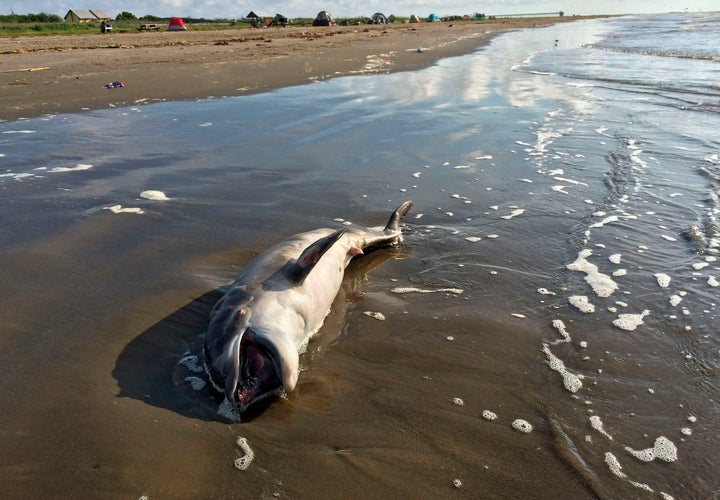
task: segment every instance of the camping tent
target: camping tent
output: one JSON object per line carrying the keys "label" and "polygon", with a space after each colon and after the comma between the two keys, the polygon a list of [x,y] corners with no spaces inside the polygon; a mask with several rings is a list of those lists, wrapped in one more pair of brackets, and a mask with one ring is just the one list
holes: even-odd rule
{"label": "camping tent", "polygon": [[373,24],[388,24],[388,20],[384,14],[378,12],[378,13],[373,14],[371,21]]}
{"label": "camping tent", "polygon": [[419,23],[420,21],[417,15],[411,15],[409,21],[411,23]]}
{"label": "camping tent", "polygon": [[168,31],[185,31],[187,30],[182,19],[178,17],[172,17],[166,29]]}
{"label": "camping tent", "polygon": [[312,24],[312,26],[330,26],[335,25],[334,19],[331,14],[327,11],[320,11],[317,15]]}
{"label": "camping tent", "polygon": [[432,13],[428,16],[427,20],[431,22],[435,22],[439,21],[439,19],[437,15],[433,13]]}

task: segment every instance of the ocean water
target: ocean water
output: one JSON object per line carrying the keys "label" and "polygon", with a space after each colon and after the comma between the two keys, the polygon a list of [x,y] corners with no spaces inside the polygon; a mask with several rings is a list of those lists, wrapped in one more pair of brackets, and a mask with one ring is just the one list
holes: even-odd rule
{"label": "ocean water", "polygon": [[[359,497],[582,498],[714,498],[720,494],[717,470],[720,418],[718,305],[720,273],[720,159],[719,14],[702,13],[623,17],[577,22],[499,35],[475,54],[444,60],[422,71],[341,78],[247,97],[146,105],[0,123],[0,360],[1,480],[3,497],[58,494],[75,497]],[[298,388],[243,424],[221,424],[184,357],[201,336],[212,304],[245,263],[268,246],[298,231],[346,223],[378,225],[406,198],[415,202],[404,224],[405,246],[375,253],[355,262],[324,326],[307,348]]]}

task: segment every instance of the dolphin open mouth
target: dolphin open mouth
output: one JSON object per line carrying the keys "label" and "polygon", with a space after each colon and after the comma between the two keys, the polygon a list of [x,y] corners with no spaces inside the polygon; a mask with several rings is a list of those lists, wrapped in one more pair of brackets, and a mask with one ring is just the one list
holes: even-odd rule
{"label": "dolphin open mouth", "polygon": [[282,391],[282,385],[279,361],[276,356],[274,348],[256,340],[252,334],[255,332],[247,331],[243,336],[241,344],[240,365],[240,374],[234,395],[242,410],[246,408],[251,404],[275,395],[279,395]]}

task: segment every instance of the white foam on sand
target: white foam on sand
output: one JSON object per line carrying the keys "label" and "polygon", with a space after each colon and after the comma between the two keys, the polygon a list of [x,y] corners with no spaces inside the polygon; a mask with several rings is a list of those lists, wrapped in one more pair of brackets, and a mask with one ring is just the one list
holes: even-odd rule
{"label": "white foam on sand", "polygon": [[483,410],[482,415],[483,418],[489,421],[493,421],[497,419],[497,415],[493,412],[489,410]]}
{"label": "white foam on sand", "polygon": [[664,436],[660,436],[655,441],[653,447],[642,450],[634,450],[626,445],[625,450],[640,460],[646,462],[652,461],[657,458],[666,462],[673,462],[678,460],[677,449],[674,443]]}
{"label": "white foam on sand", "polygon": [[193,390],[197,391],[201,390],[207,385],[205,381],[205,380],[199,377],[189,376],[190,377],[185,377],[185,381],[189,383]]}
{"label": "white foam on sand", "polygon": [[592,428],[605,437],[610,440],[613,440],[613,438],[610,434],[605,431],[603,422],[599,416],[591,416],[589,419]]}
{"label": "white foam on sand", "polygon": [[666,288],[670,285],[671,278],[670,276],[664,273],[655,273],[654,276],[656,278],[658,285],[662,288]]}
{"label": "white foam on sand", "polygon": [[456,288],[425,289],[418,288],[414,287],[396,287],[392,289],[391,288],[391,292],[396,294],[419,293],[451,293],[459,295],[463,293],[464,290]]}
{"label": "white foam on sand", "polygon": [[246,470],[250,465],[254,458],[254,453],[245,437],[239,437],[236,444],[240,447],[244,454],[238,458],[234,462],[234,466],[239,470]]}
{"label": "white foam on sand", "polygon": [[145,212],[141,208],[131,207],[123,208],[122,205],[112,205],[114,206],[104,207],[104,210],[108,210],[116,214],[129,213],[138,214],[142,214]]}
{"label": "white foam on sand", "polygon": [[618,265],[621,263],[622,255],[623,254],[617,253],[609,256],[609,258],[608,258],[611,263]]}
{"label": "white foam on sand", "polygon": [[501,217],[502,219],[509,220],[513,218],[523,214],[525,211],[525,209],[517,208],[513,210],[512,210],[510,214],[502,216]]}
{"label": "white foam on sand", "polygon": [[165,201],[169,199],[164,192],[156,190],[146,190],[141,192],[139,196],[144,199],[160,201]]}
{"label": "white foam on sand", "polygon": [[568,302],[582,312],[587,314],[595,312],[595,306],[589,302],[588,296],[581,296],[577,295],[568,297]]}
{"label": "white foam on sand", "polygon": [[525,420],[521,419],[517,419],[512,422],[512,427],[517,430],[524,433],[528,433],[532,432],[533,428],[533,427],[530,423]]}
{"label": "white foam on sand", "polygon": [[675,294],[671,296],[670,295],[669,301],[671,305],[671,306],[675,307],[683,300],[681,296],[676,294]]}
{"label": "white foam on sand", "polygon": [[599,222],[591,224],[589,227],[592,229],[593,228],[599,228],[609,223],[618,221],[619,220],[618,216],[612,215],[614,216],[609,216]]}
{"label": "white foam on sand", "polygon": [[651,313],[649,310],[645,310],[639,314],[620,314],[617,319],[613,320],[613,325],[621,329],[628,331],[633,331],[640,325],[644,324],[643,318]]}
{"label": "white foam on sand", "polygon": [[55,167],[48,170],[49,172],[54,173],[62,173],[67,172],[84,171],[93,168],[93,165],[85,164],[78,164],[74,167]]}
{"label": "white foam on sand", "polygon": [[622,467],[616,457],[611,452],[605,452],[605,462],[608,466],[611,472],[618,477],[624,479],[628,476],[622,471]]}
{"label": "white foam on sand", "polygon": [[586,273],[585,280],[592,288],[596,295],[600,297],[610,297],[618,287],[617,283],[609,276],[600,272],[597,266],[589,262],[587,258],[592,255],[592,250],[588,249],[584,249],[579,252],[576,260],[565,267],[569,270]]}
{"label": "white foam on sand", "polygon": [[370,311],[364,311],[363,314],[367,316],[380,321],[384,321],[385,317],[382,313],[378,312]]}
{"label": "white foam on sand", "polygon": [[640,488],[649,492],[653,492],[652,488],[650,488],[647,484],[641,483],[634,481],[628,479],[626,473],[622,472],[622,468],[619,462],[615,456],[610,452],[605,452],[605,462],[608,466],[611,472],[616,476],[622,479],[626,480],[635,487]]}
{"label": "white foam on sand", "polygon": [[575,375],[568,370],[567,369],[562,360],[556,357],[550,350],[547,344],[543,344],[543,350],[548,360],[548,364],[551,369],[559,373],[562,377],[564,386],[569,392],[574,393],[578,391],[582,386],[582,376]]}
{"label": "white foam on sand", "polygon": [[552,326],[559,332],[563,339],[558,339],[552,342],[551,345],[556,345],[560,343],[567,343],[571,342],[571,338],[569,333],[567,332],[566,327],[563,321],[558,319],[552,321]]}

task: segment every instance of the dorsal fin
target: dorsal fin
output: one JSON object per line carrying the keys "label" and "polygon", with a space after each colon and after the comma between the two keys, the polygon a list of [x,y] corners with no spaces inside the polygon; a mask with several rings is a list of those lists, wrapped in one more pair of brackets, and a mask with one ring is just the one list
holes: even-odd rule
{"label": "dorsal fin", "polygon": [[346,229],[341,229],[334,232],[329,235],[319,239],[307,247],[300,255],[292,267],[289,274],[294,284],[297,285],[301,284],[320,259],[346,231]]}

